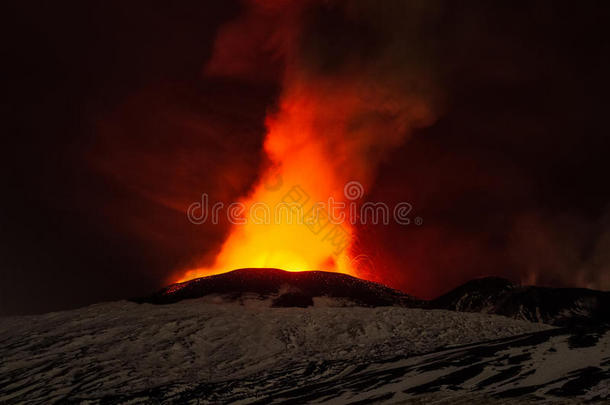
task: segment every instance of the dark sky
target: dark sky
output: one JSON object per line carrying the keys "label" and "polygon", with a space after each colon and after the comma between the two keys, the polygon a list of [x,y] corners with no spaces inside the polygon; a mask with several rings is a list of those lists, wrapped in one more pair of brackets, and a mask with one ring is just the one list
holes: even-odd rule
{"label": "dark sky", "polygon": [[[0,221],[0,315],[43,312],[145,294],[167,283],[177,270],[197,258],[213,257],[226,234],[228,226],[193,226],[180,209],[206,191],[220,201],[231,202],[249,190],[264,162],[261,151],[265,114],[274,104],[280,91],[278,61],[261,59],[260,76],[245,78],[210,77],[203,74],[219,27],[243,13],[242,3],[224,0],[167,2],[86,1],[73,2],[11,1],[4,59],[5,126],[2,137],[3,194]],[[434,21],[416,25],[414,17],[404,20],[417,31],[414,58],[424,60],[436,82],[438,112],[434,125],[421,129],[383,160],[368,196],[371,201],[409,201],[425,221],[422,227],[377,226],[360,228],[358,247],[374,261],[373,271],[392,286],[420,296],[434,296],[472,277],[495,274],[519,282],[610,289],[610,170],[608,129],[609,11],[604,2],[522,2],[437,2]],[[338,49],[371,49],[384,39],[371,30],[342,31],[341,17],[323,7],[308,16],[308,51],[351,58]]]}

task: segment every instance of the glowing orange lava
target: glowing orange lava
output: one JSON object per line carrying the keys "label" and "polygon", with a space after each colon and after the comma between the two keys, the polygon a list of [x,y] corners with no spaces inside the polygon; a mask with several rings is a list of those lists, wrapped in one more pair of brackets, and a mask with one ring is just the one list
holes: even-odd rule
{"label": "glowing orange lava", "polygon": [[[345,202],[344,185],[350,179],[342,177],[341,162],[346,161],[348,151],[335,147],[329,147],[328,142],[342,137],[345,123],[341,118],[346,115],[343,110],[352,110],[361,100],[354,94],[335,94],[293,85],[292,90],[283,96],[278,113],[268,116],[265,150],[273,165],[263,176],[250,195],[242,201],[245,205],[244,224],[235,225],[217,257],[213,266],[187,271],[178,281],[215,274],[238,268],[257,268],[272,267],[291,271],[308,270],[320,270],[333,271],[356,275],[350,259],[349,248],[353,235],[353,226],[347,221],[339,221],[321,204],[314,211],[314,203],[325,203],[331,197],[338,203]],[[334,151],[335,156],[329,156],[329,151]]]}
{"label": "glowing orange lava", "polygon": [[[376,58],[357,57],[360,53],[346,53],[346,63],[335,65],[335,53],[311,38],[312,32],[306,31],[311,10],[318,10],[319,1],[266,1],[250,0],[245,15],[220,29],[213,55],[206,69],[208,74],[252,80],[281,79],[281,93],[276,110],[267,115],[264,151],[271,163],[249,195],[241,201],[245,206],[243,224],[234,225],[213,264],[184,272],[178,279],[182,281],[240,268],[273,267],[288,270],[321,270],[341,272],[358,276],[357,266],[351,259],[355,236],[354,215],[346,215],[374,179],[376,168],[387,151],[403,143],[413,128],[429,125],[434,119],[428,98],[421,95],[428,89],[425,71],[412,67],[411,51],[401,36],[388,35],[389,42]],[[343,10],[350,21],[368,21],[372,14],[387,11],[377,7],[346,6]],[[268,57],[281,65],[281,70],[266,75],[265,64],[258,63],[259,59]],[[358,198],[344,195],[344,187],[353,180],[362,184]],[[320,211],[315,204],[328,202],[331,197],[336,204],[351,203],[338,212],[325,205]],[[277,214],[278,208],[287,203],[297,205],[302,212]],[[388,68],[396,63],[401,68],[388,70],[399,74],[387,74]],[[373,25],[383,31],[384,27]],[[396,22],[402,27],[401,19]]]}

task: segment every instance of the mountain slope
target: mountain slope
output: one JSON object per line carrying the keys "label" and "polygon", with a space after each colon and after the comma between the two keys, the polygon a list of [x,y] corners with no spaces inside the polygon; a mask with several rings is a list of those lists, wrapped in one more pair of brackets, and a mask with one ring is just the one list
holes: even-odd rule
{"label": "mountain slope", "polygon": [[517,286],[504,279],[491,277],[470,281],[459,287],[429,302],[427,307],[468,312],[478,312],[502,315],[518,319],[546,323],[558,326],[589,325],[610,324],[610,292],[605,292],[579,288],[554,288],[530,286]]}
{"label": "mountain slope", "polygon": [[[209,303],[204,298],[167,305],[136,304],[129,302],[104,303],[76,310],[22,317],[0,318],[0,404],[93,403],[190,403],[227,403],[252,393],[292,388],[297,384],[318,380],[330,385],[342,372],[352,370],[371,362],[382,362],[397,357],[406,358],[448,346],[464,344],[540,331],[550,330],[549,326],[510,319],[500,316],[398,307],[347,307],[271,308],[265,301],[247,300],[244,305],[223,302],[218,304]],[[247,385],[234,391],[231,386]],[[194,396],[187,401],[186,394]]]}
{"label": "mountain slope", "polygon": [[212,276],[200,278],[169,286],[149,296],[131,300],[139,303],[170,304],[186,299],[206,297],[219,297],[228,302],[240,302],[246,299],[270,299],[272,307],[312,307],[315,298],[326,297],[337,299],[339,304],[375,307],[382,306],[398,306],[416,308],[441,309],[464,312],[476,312],[501,315],[517,319],[546,323],[557,326],[592,326],[610,323],[610,292],[605,292],[579,288],[553,288],[516,285],[502,278],[490,277],[472,280],[437,298],[429,301],[420,300],[402,292],[382,285],[343,274],[320,271],[289,272],[277,269],[240,269]]}

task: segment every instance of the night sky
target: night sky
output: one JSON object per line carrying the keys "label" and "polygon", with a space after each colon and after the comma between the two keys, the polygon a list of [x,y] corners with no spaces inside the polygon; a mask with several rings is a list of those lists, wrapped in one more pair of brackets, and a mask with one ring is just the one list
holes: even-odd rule
{"label": "night sky", "polygon": [[[146,294],[174,280],[179,269],[212,260],[229,231],[229,223],[193,225],[185,217],[185,208],[205,191],[216,200],[229,203],[248,193],[267,163],[262,151],[266,114],[275,108],[281,89],[282,62],[266,45],[267,31],[227,45],[219,59],[226,75],[212,74],[217,65],[210,64],[219,30],[249,12],[242,1],[165,2],[87,1],[72,2],[10,1],[7,16],[10,22],[4,38],[4,89],[6,118],[2,138],[3,189],[0,222],[0,315],[46,312]],[[428,299],[476,276],[495,275],[530,284],[610,289],[610,172],[608,119],[610,8],[605,2],[538,1],[388,2],[383,5],[405,13],[385,22],[388,11],[348,17],[342,2],[307,1],[297,15],[302,26],[296,38],[302,70],[317,77],[339,77],[364,68],[369,81],[407,75],[423,78],[407,83],[433,107],[434,119],[412,132],[406,141],[377,157],[366,199],[391,203],[408,200],[425,223],[419,227],[360,225],[355,250],[370,261],[370,278]],[[400,64],[387,58],[389,38],[402,45]],[[365,10],[381,2],[354,1]],[[271,18],[260,27],[278,22]]]}

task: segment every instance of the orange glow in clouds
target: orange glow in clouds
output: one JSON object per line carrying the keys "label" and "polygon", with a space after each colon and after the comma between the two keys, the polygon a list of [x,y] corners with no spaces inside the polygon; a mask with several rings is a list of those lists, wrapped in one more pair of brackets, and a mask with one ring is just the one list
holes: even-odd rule
{"label": "orange glow in clouds", "polygon": [[[249,80],[267,80],[265,67],[258,62],[266,55],[280,62],[282,69],[274,79],[281,79],[282,91],[276,110],[267,114],[264,151],[270,163],[249,195],[241,201],[245,206],[243,224],[235,224],[212,265],[189,270],[178,277],[179,281],[230,271],[237,268],[272,267],[288,270],[323,270],[340,272],[359,276],[349,254],[356,237],[354,225],[349,221],[335,221],[341,213],[325,209],[311,211],[315,203],[327,203],[331,197],[337,203],[361,203],[346,199],[344,188],[350,181],[358,181],[365,188],[372,184],[377,166],[387,151],[403,143],[413,128],[428,125],[433,119],[428,100],[420,95],[426,83],[420,71],[411,69],[407,57],[395,58],[405,44],[401,37],[388,36],[389,41],[375,58],[355,58],[331,71],[323,69],[325,58],[335,59],[335,53],[324,54],[321,44],[304,45],[304,40],[312,36],[306,32],[307,6],[325,6],[324,2],[315,0],[295,2],[289,1],[246,1],[247,13],[220,29],[213,55],[206,69],[207,74],[234,77]],[[371,16],[385,10],[354,3],[342,11],[353,21],[369,21]],[[276,209],[286,203],[298,205],[302,209],[301,222],[298,215],[276,215]],[[271,213],[271,221],[257,221],[267,207]],[[387,66],[394,66],[390,71],[400,74],[388,74]],[[383,32],[385,25],[378,26],[368,22]],[[334,221],[327,218],[332,212]]]}

